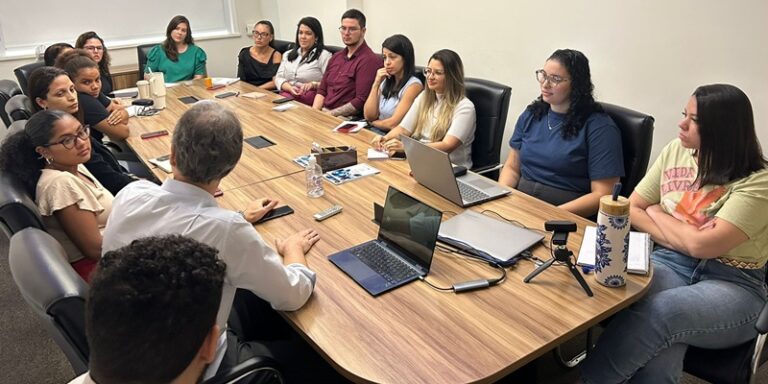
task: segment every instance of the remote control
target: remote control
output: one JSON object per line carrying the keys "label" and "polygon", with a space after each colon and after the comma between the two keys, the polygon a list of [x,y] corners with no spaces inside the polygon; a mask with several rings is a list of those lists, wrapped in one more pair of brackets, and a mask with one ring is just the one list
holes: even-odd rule
{"label": "remote control", "polygon": [[338,205],[334,205],[329,208],[319,212],[313,215],[313,216],[317,221],[321,221],[326,219],[342,211],[342,206]]}

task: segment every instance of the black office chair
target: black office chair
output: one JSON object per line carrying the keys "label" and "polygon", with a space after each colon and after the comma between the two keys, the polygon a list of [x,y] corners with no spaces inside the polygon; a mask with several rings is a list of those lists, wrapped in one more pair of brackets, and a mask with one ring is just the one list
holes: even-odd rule
{"label": "black office chair", "polygon": [[67,357],[75,373],[79,375],[87,370],[89,351],[85,335],[84,312],[88,286],[68,263],[65,251],[52,236],[37,228],[27,228],[16,234],[10,239],[9,264],[12,276],[23,297],[37,315],[41,318],[46,329]]}
{"label": "black office chair", "polygon": [[474,104],[477,118],[475,137],[472,147],[473,171],[482,174],[495,180],[498,179],[498,171],[501,167],[500,158],[500,151],[507,118],[511,93],[511,87],[483,79],[465,78],[466,97]]}
{"label": "black office chair", "polygon": [[276,38],[273,42],[273,44],[276,50],[283,54],[287,51],[293,48],[294,44],[294,42],[282,40],[278,40]]}
{"label": "black office chair", "polygon": [[345,47],[336,46],[330,45],[326,45],[323,47],[331,53],[331,54],[335,54],[335,53],[340,51],[344,49]]}
{"label": "black office chair", "polygon": [[145,68],[147,60],[147,55],[152,48],[158,44],[155,43],[153,44],[148,44],[138,45],[137,47],[138,67],[139,79],[144,79]]}
{"label": "black office chair", "polygon": [[32,115],[34,110],[30,100],[25,94],[19,94],[14,96],[6,103],[5,107],[5,111],[8,116],[12,122],[18,120],[29,120]]}
{"label": "black office chair", "polygon": [[18,81],[19,86],[24,94],[27,95],[29,94],[28,89],[28,79],[32,72],[36,69],[44,66],[46,62],[42,61],[35,62],[23,65],[14,69],[14,73]]}
{"label": "black office chair", "polygon": [[21,120],[17,120],[12,122],[10,126],[7,127],[7,130],[5,135],[2,140],[1,138],[0,140],[0,144],[6,138],[11,135],[17,132],[24,130],[27,120],[23,119]]}
{"label": "black office chair", "polygon": [[12,175],[6,172],[0,172],[0,228],[9,239],[16,233],[30,227],[45,229],[37,207],[20,182]]}
{"label": "black office chair", "polygon": [[621,132],[625,173],[625,177],[621,178],[622,186],[621,195],[628,197],[646,173],[652,146],[654,126],[654,120],[652,116],[612,104],[601,102],[600,104],[617,125]]}
{"label": "black office chair", "polygon": [[426,87],[426,78],[424,74],[424,71],[425,67],[419,66],[415,66],[414,69],[413,76],[414,76],[421,80],[422,84]]}
{"label": "black office chair", "polygon": [[3,123],[6,127],[10,127],[12,122],[9,117],[5,110],[5,106],[10,99],[14,96],[22,93],[21,89],[15,81],[5,79],[0,81],[0,117]]}
{"label": "black office chair", "polygon": [[755,384],[755,373],[768,359],[768,353],[766,353],[766,334],[768,334],[768,302],[759,315],[755,327],[759,335],[754,339],[740,345],[725,349],[708,349],[689,346],[686,353],[684,363],[684,371],[694,376],[715,384]]}
{"label": "black office chair", "polygon": [[[284,383],[282,375],[278,369],[278,364],[274,359],[265,356],[263,357],[253,357],[239,364],[224,372],[217,373],[214,377],[204,381],[203,384],[224,384],[237,383],[243,380],[251,384],[258,383]],[[257,373],[260,374],[257,381],[248,376],[250,376]]]}

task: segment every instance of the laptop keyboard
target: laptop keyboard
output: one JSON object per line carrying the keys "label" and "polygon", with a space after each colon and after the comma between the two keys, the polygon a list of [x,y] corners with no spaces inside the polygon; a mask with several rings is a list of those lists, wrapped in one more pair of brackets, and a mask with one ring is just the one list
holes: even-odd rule
{"label": "laptop keyboard", "polygon": [[396,283],[408,278],[419,275],[417,271],[401,260],[387,252],[382,247],[375,243],[368,243],[364,245],[350,250],[350,252],[357,256],[362,262],[375,271],[390,283]]}
{"label": "laptop keyboard", "polygon": [[491,196],[479,190],[468,185],[461,181],[457,180],[457,183],[459,187],[460,193],[463,199],[468,202],[473,202],[482,200],[486,199]]}

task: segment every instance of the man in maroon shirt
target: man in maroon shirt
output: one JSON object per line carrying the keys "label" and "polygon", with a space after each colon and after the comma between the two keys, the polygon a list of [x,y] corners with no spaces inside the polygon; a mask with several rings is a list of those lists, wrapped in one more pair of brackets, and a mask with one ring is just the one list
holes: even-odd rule
{"label": "man in maroon shirt", "polygon": [[342,14],[340,33],[346,48],[334,54],[329,61],[326,71],[318,88],[313,104],[313,108],[326,111],[334,116],[347,117],[355,117],[360,115],[365,102],[373,84],[377,70],[384,66],[381,57],[373,52],[364,41],[366,20],[365,15],[357,9],[351,9]]}

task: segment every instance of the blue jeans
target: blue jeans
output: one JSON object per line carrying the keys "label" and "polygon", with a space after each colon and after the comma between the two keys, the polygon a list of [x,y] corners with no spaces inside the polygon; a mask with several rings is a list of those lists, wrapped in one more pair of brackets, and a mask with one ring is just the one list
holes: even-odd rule
{"label": "blue jeans", "polygon": [[652,254],[654,273],[648,292],[639,301],[617,314],[600,337],[595,348],[581,365],[581,372],[584,383],[677,383],[682,375],[683,361],[688,345],[715,349],[731,347],[746,342],[756,336],[755,321],[766,300],[765,269],[748,270],[731,267],[714,260],[699,260],[662,247],[657,247]]}

